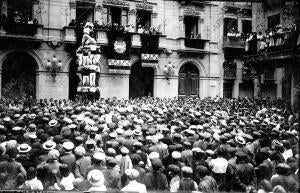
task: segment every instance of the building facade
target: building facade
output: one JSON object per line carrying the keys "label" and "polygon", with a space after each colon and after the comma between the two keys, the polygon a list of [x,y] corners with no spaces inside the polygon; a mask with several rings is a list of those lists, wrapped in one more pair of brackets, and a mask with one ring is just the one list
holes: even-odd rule
{"label": "building facade", "polygon": [[[80,81],[76,75],[76,49],[80,44],[77,27],[69,22],[80,24],[86,21],[97,23],[101,26],[109,26],[116,23],[120,26],[130,26],[135,30],[130,32],[130,48],[129,57],[117,62],[111,55],[109,48],[110,32],[101,28],[95,30],[95,37],[97,44],[101,46],[100,73],[99,84],[101,97],[114,97],[123,98],[147,96],[162,97],[194,96],[205,97],[223,96],[222,64],[224,59],[222,53],[222,13],[221,2],[173,0],[62,0],[58,1],[50,0],[25,0],[26,5],[21,6],[13,0],[1,0],[0,63],[1,96],[13,96],[20,92],[38,99],[50,98],[61,99],[75,98],[76,94],[76,86]],[[139,26],[149,28],[153,27],[160,32],[155,35],[158,39],[157,53],[151,53],[143,40],[143,34],[137,33]],[[130,68],[120,68],[125,65]],[[120,70],[112,70],[113,67]],[[213,24],[217,24],[213,29]]]}

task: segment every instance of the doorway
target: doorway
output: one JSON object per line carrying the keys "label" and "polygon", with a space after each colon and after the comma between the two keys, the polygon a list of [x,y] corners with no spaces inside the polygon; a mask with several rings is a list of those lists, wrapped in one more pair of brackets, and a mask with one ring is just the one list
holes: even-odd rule
{"label": "doorway", "polygon": [[191,63],[187,63],[180,68],[179,75],[179,96],[199,96],[199,71],[195,65]]}
{"label": "doorway", "polygon": [[8,55],[2,66],[2,88],[1,93],[2,97],[13,99],[20,99],[24,97],[29,98],[36,98],[36,74],[37,64],[34,58],[28,54],[23,52],[15,52]]}
{"label": "doorway", "polygon": [[141,62],[137,62],[131,67],[131,71],[129,83],[129,97],[131,98],[135,98],[147,96],[152,96],[153,98],[154,75],[154,69],[150,67],[142,67],[142,66]]}

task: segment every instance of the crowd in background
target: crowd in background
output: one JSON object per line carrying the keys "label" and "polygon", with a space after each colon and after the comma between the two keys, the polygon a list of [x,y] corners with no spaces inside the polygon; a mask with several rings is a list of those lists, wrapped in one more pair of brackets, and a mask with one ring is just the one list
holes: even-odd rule
{"label": "crowd in background", "polygon": [[153,191],[169,191],[174,192],[185,191],[216,192],[220,191],[255,192],[298,192],[299,156],[299,114],[288,111],[284,106],[284,102],[280,99],[274,100],[264,98],[252,100],[246,98],[240,99],[207,98],[201,100],[197,98],[171,99],[148,98],[121,100],[115,98],[92,101],[42,100],[38,101],[32,100],[22,101],[2,100],[0,110],[0,189],[7,189],[103,191],[114,189],[140,192]]}
{"label": "crowd in background", "polygon": [[[94,28],[97,30],[104,30],[109,31],[113,29],[115,29],[118,31],[120,31],[130,33],[150,34],[153,35],[161,35],[161,32],[159,27],[148,27],[140,25],[136,26],[132,24],[133,25],[127,24],[129,25],[119,25],[118,23],[108,24],[99,24],[98,20],[93,23],[94,24]],[[77,23],[75,19],[72,19],[70,23],[69,22],[69,26],[83,28],[83,27],[86,22],[78,23]]]}
{"label": "crowd in background", "polygon": [[282,47],[283,45],[287,45],[289,50],[295,48],[292,46],[299,46],[300,44],[300,35],[299,30],[296,25],[295,23],[293,26],[284,28],[282,25],[278,25],[275,27],[264,32],[253,32],[245,34],[238,31],[233,28],[227,33],[227,37],[235,39],[240,39],[246,41],[245,47],[245,51],[248,52],[256,53],[256,52],[260,53],[264,53],[265,52],[269,49],[271,49],[275,47]]}

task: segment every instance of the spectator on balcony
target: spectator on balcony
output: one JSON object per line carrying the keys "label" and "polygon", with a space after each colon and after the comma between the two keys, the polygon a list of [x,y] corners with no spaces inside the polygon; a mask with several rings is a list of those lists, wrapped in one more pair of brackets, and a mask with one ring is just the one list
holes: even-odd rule
{"label": "spectator on balcony", "polygon": [[95,21],[94,24],[94,28],[96,29],[100,29],[100,26],[98,21]]}
{"label": "spectator on balcony", "polygon": [[21,14],[17,11],[15,11],[13,19],[15,21],[13,22],[20,23],[22,22]]}
{"label": "spectator on balcony", "polygon": [[276,31],[277,37],[275,45],[278,46],[282,45],[284,42],[283,33],[284,33],[282,25],[277,25],[276,27]]}
{"label": "spectator on balcony", "polygon": [[275,46],[275,41],[274,37],[275,33],[274,34],[274,29],[270,29],[269,36],[269,47],[271,47]]}
{"label": "spectator on balcony", "polygon": [[262,33],[263,32],[258,32],[257,37],[257,51],[260,51],[261,43],[262,42],[264,37]]}
{"label": "spectator on balcony", "polygon": [[195,38],[195,35],[192,31],[190,34],[190,37],[188,38],[193,39]]}
{"label": "spectator on balcony", "polygon": [[144,29],[140,24],[138,27],[137,33],[141,33],[140,34],[144,33]]}

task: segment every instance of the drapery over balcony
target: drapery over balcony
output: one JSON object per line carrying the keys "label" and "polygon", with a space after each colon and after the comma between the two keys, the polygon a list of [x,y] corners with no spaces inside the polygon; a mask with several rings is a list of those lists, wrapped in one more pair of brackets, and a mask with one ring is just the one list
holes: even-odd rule
{"label": "drapery over balcony", "polygon": [[159,35],[143,34],[141,34],[141,39],[142,45],[141,52],[145,54],[158,54],[159,52],[158,47],[159,49]]}
{"label": "drapery over balcony", "polygon": [[204,49],[205,47],[205,42],[209,40],[198,39],[194,38],[185,38],[185,47],[189,48]]}
{"label": "drapery over balcony", "polygon": [[245,49],[246,42],[243,38],[239,37],[232,37],[224,36],[223,39],[223,48],[230,48]]}
{"label": "drapery over balcony", "polygon": [[128,60],[130,59],[131,39],[131,34],[121,31],[114,29],[110,29],[112,30],[107,31],[108,45],[108,57],[109,59]]}
{"label": "drapery over balcony", "polygon": [[11,23],[4,23],[3,26],[6,33],[6,34],[10,34],[21,35],[33,36],[37,33],[38,25],[36,24],[31,24],[21,23],[13,22]]}

